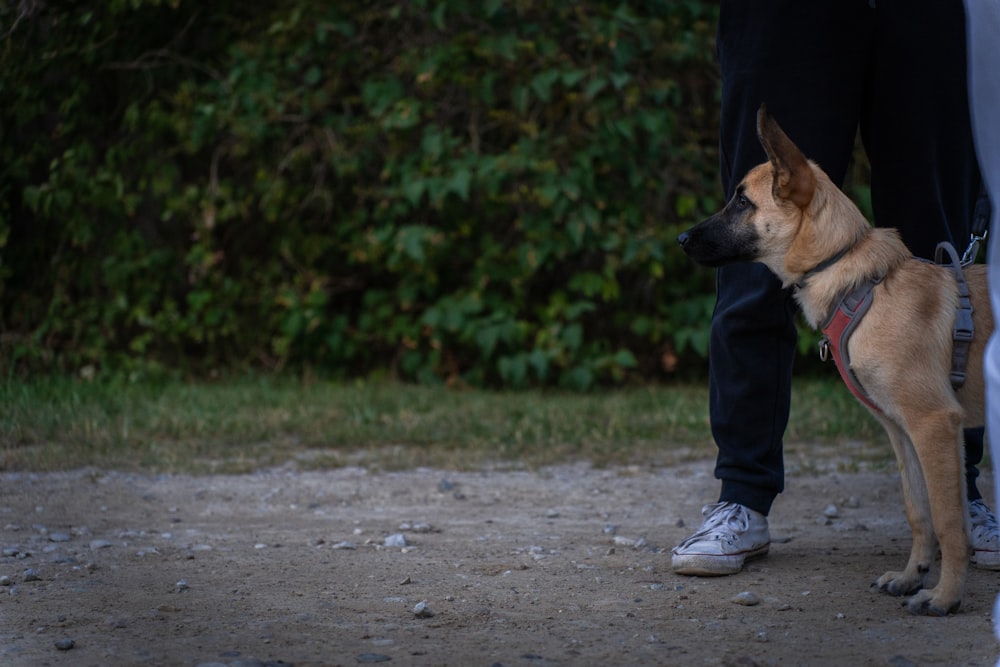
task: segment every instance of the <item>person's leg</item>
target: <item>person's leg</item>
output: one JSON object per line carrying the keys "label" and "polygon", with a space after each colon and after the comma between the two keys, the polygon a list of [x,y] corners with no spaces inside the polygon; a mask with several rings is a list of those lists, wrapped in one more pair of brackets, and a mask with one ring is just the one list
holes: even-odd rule
{"label": "person's leg", "polygon": [[[776,278],[760,263],[722,267],[717,274],[717,295],[710,340],[710,420],[718,451],[715,474],[722,482],[719,503],[705,507],[702,527],[673,550],[672,566],[677,573],[698,575],[731,574],[740,571],[746,558],[766,554],[770,542],[766,516],[784,481],[782,442],[790,407],[792,363],[797,344],[792,300]],[[766,160],[756,134],[756,112],[763,102],[794,141],[838,182],[842,180],[852,153],[857,128],[865,54],[863,45],[867,40],[867,4],[840,0],[772,0],[749,3],[744,0],[722,1],[717,45],[722,73],[722,113],[720,137],[722,180],[727,199],[748,170]]]}
{"label": "person's leg", "polygon": [[[946,2],[927,0],[880,0],[877,6],[877,29],[869,90],[861,120],[862,134],[872,167],[872,202],[876,225],[898,228],[909,249],[918,257],[932,259],[937,243],[949,240],[961,254],[969,240],[974,209],[979,194],[981,179],[973,141],[968,102],[964,6],[957,0]],[[982,502],[977,483],[978,467],[983,455],[983,429],[966,430],[966,477],[976,551],[973,562],[984,567],[1000,567],[1000,539],[992,512]]]}
{"label": "person's leg", "polygon": [[[1000,4],[981,0],[967,0],[969,82],[972,124],[985,188],[993,205],[987,256],[992,307],[995,319],[1000,319],[1000,222],[1000,115],[1000,52],[996,47],[996,35],[1000,34]],[[995,498],[1000,498],[1000,476],[996,470],[1000,457],[1000,333],[994,333],[987,348],[984,361],[987,399],[987,428],[994,471]],[[995,633],[1000,637],[1000,596],[993,615]]]}
{"label": "person's leg", "polygon": [[[872,72],[871,96],[862,119],[862,131],[872,168],[872,202],[876,224],[899,229],[905,243],[916,256],[932,260],[937,243],[949,240],[961,254],[969,240],[973,213],[981,182],[971,131],[966,73],[965,19],[962,2],[933,2],[926,0],[882,0],[878,5],[878,37]],[[966,435],[970,501],[981,497],[975,483],[983,450],[981,430],[971,429]]]}
{"label": "person's leg", "polygon": [[[756,111],[763,102],[793,141],[838,183],[843,180],[853,149],[858,123],[870,17],[866,4],[834,0],[802,2],[790,0],[749,3],[738,0],[721,4],[718,46],[722,83],[720,136],[723,186],[728,199],[748,170],[767,160],[756,136]],[[796,347],[794,312],[790,297],[766,268],[756,263],[723,267],[717,273],[717,300],[712,325],[710,351],[710,400],[712,432],[719,449],[715,476],[723,481],[720,500],[741,503],[765,515],[783,486],[782,439],[789,413],[792,363]]]}
{"label": "person's leg", "polygon": [[879,0],[875,13],[877,32],[865,108],[861,118],[862,136],[872,169],[872,203],[876,226],[899,228],[904,241],[917,258],[933,259],[937,244],[949,240],[961,254],[968,242],[973,214],[981,182],[971,131],[966,73],[965,16],[960,0]]}

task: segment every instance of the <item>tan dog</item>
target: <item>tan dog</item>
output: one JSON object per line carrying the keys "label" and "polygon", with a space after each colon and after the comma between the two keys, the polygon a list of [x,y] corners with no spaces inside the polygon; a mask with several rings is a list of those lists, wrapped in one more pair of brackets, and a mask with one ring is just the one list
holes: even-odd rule
{"label": "tan dog", "polygon": [[[808,161],[762,106],[758,116],[758,135],[770,161],[751,170],[724,209],[681,235],[678,239],[686,253],[701,264],[713,266],[745,261],[762,262],[788,287],[795,287],[794,295],[809,324],[817,329],[835,312],[842,297],[864,282],[875,279],[871,305],[847,343],[851,369],[872,404],[871,410],[889,435],[901,472],[906,511],[913,539],[909,561],[901,572],[887,572],[875,582],[881,590],[894,595],[912,595],[905,603],[913,613],[944,615],[957,610],[963,594],[970,552],[961,429],[984,424],[983,348],[994,326],[986,285],[985,266],[970,266],[965,272],[974,311],[975,336],[970,347],[966,382],[956,392],[950,381],[954,325],[959,298],[958,282],[948,269],[913,258],[895,230],[872,228],[857,208],[814,162]],[[941,573],[935,588],[923,589],[925,576],[935,559],[937,541],[941,549]]]}

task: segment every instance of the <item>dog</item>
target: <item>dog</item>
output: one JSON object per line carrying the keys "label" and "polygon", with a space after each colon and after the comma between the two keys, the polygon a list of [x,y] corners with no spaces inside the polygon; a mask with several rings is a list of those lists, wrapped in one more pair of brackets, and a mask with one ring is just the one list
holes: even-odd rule
{"label": "dog", "polygon": [[[913,257],[895,229],[874,228],[816,163],[807,159],[762,104],[757,116],[757,131],[768,160],[750,171],[722,210],[677,237],[686,255],[704,266],[715,267],[738,262],[760,262],[767,266],[793,294],[808,324],[819,330],[837,310],[845,296],[865,285],[870,285],[870,305],[841,350],[871,412],[886,430],[900,469],[906,514],[912,533],[911,553],[904,570],[885,572],[873,585],[890,594],[910,597],[903,603],[915,614],[943,616],[959,610],[971,555],[963,457],[963,428],[984,425],[985,401],[982,355],[993,326],[984,265],[971,265],[964,270],[975,333],[968,350],[967,376],[959,389],[953,388],[951,377],[954,327],[960,302],[959,281],[950,269]],[[936,557],[938,545],[941,553],[940,576],[934,588],[924,588],[925,577]]]}

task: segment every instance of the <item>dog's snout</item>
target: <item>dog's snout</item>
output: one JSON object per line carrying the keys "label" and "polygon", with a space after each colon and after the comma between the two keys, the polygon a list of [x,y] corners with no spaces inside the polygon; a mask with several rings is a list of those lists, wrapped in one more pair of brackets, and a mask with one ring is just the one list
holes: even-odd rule
{"label": "dog's snout", "polygon": [[682,248],[685,248],[690,238],[689,233],[685,231],[680,234],[677,238],[678,242]]}

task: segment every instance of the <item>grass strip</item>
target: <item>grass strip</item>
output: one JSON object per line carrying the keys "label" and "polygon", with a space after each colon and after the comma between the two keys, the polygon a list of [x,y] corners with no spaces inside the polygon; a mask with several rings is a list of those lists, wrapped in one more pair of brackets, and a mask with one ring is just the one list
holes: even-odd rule
{"label": "grass strip", "polygon": [[[585,459],[596,465],[671,465],[682,461],[715,457],[708,419],[708,392],[704,385],[667,385],[597,391],[584,394],[547,391],[503,392],[418,386],[383,381],[307,382],[285,377],[242,377],[214,383],[93,381],[70,378],[45,378],[24,382],[10,378],[0,386],[0,470],[49,471],[85,467],[156,472],[238,473],[287,464],[310,469],[355,465],[378,469],[404,469],[420,465],[464,470],[486,467],[536,467]],[[891,451],[879,426],[836,379],[796,381],[790,425],[786,433],[786,459],[799,467],[812,468],[811,458],[846,456],[878,463],[891,460]]]}

